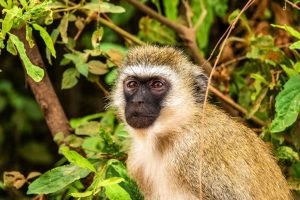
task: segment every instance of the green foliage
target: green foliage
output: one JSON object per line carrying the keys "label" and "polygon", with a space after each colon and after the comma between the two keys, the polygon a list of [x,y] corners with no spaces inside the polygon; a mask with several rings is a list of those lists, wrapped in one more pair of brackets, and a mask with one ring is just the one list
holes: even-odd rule
{"label": "green foliage", "polygon": [[[91,173],[93,176],[93,182],[84,190],[73,190],[70,194],[71,196],[79,198],[86,198],[94,196],[105,196],[110,199],[114,200],[123,199],[142,199],[141,195],[138,191],[136,184],[130,179],[123,163],[116,159],[121,159],[124,155],[124,150],[125,152],[123,141],[127,138],[127,134],[121,124],[115,127],[115,115],[111,110],[104,113],[95,114],[71,120],[71,124],[75,131],[76,136],[74,137],[80,138],[78,147],[82,148],[87,158],[85,158],[75,151],[65,146],[61,146],[60,151],[63,155],[71,164],[57,167],[47,172],[34,181],[29,187],[28,194],[45,194],[57,192],[63,193],[66,190],[70,189],[72,185],[78,180],[85,177]],[[67,143],[68,138],[60,137],[61,142]]]}
{"label": "green foliage", "polygon": [[163,25],[159,22],[151,18],[148,17],[144,17],[140,19],[139,24],[139,31],[138,35],[142,40],[153,43],[158,42],[162,44],[169,45],[174,45],[177,43],[176,40],[176,33],[171,29]]}
{"label": "green foliage", "polygon": [[275,108],[276,112],[276,116],[272,123],[271,131],[274,132],[279,132],[283,131],[288,127],[290,126],[296,121],[300,111],[300,75],[295,75],[297,76],[293,76],[285,83],[284,88],[278,95],[277,94]]}
{"label": "green foliage", "polygon": [[162,1],[164,8],[166,17],[172,20],[176,20],[177,18],[178,10],[179,0],[165,0],[163,1]]}
{"label": "green foliage", "polygon": [[24,45],[18,38],[18,37],[12,34],[8,34],[10,35],[10,39],[11,41],[15,46],[24,64],[26,70],[28,74],[31,78],[37,82],[41,81],[44,76],[44,70],[37,66],[31,63],[30,59],[27,56],[26,51]]}
{"label": "green foliage", "polygon": [[53,169],[40,176],[40,177],[30,184],[29,188],[28,189],[27,194],[47,194],[59,191],[71,183],[81,178],[83,178],[87,176],[90,172],[91,171],[85,168],[81,168],[75,165],[70,164],[68,165],[61,166]]}
{"label": "green foliage", "polygon": [[[33,24],[33,28],[41,33],[40,34],[40,35],[44,41],[46,45],[50,51],[53,57],[56,57],[56,52],[54,48],[53,42],[50,36],[46,30],[41,26],[37,24]],[[30,38],[30,35],[28,35],[28,38]]]}
{"label": "green foliage", "polygon": [[196,35],[198,46],[202,49],[206,49],[208,45],[210,31],[213,24],[214,20],[217,16],[220,17],[224,17],[226,13],[227,7],[227,0],[200,0],[198,1],[191,1],[191,7],[193,14],[192,21],[194,25],[197,29]]}

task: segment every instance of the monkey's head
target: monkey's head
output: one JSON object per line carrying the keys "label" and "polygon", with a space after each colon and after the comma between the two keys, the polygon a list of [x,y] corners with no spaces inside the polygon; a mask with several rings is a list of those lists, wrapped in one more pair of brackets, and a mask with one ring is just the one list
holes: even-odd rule
{"label": "monkey's head", "polygon": [[124,63],[120,71],[113,94],[113,106],[117,108],[121,118],[133,129],[147,129],[156,126],[161,126],[165,123],[178,123],[193,112],[193,109],[199,109],[200,105],[204,101],[204,97],[207,86],[207,78],[199,68],[191,63],[182,52],[170,47],[143,46],[133,48],[129,51]]}

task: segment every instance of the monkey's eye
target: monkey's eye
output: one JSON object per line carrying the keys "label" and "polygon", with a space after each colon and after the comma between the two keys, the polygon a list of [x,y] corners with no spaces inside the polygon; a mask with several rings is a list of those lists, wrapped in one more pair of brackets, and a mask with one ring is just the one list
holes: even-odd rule
{"label": "monkey's eye", "polygon": [[160,89],[164,86],[164,82],[160,80],[155,80],[150,83],[150,87],[153,89]]}
{"label": "monkey's eye", "polygon": [[137,88],[139,84],[138,83],[137,81],[131,80],[126,83],[127,88],[132,89],[133,89]]}

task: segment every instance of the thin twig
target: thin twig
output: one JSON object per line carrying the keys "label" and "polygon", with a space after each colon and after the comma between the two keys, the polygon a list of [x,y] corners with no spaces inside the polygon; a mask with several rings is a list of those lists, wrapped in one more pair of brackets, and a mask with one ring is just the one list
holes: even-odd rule
{"label": "thin twig", "polygon": [[[235,103],[232,99],[227,96],[226,96],[221,92],[212,86],[210,84],[209,89],[210,91],[219,98],[225,102],[230,105],[237,110],[242,113],[246,116],[248,115],[248,111],[244,108],[238,104]],[[261,126],[264,126],[265,124],[263,121],[258,118],[254,116],[248,119],[250,119],[257,124]]]}
{"label": "thin twig", "polygon": [[105,25],[121,35],[126,38],[130,40],[139,45],[144,45],[145,43],[141,41],[141,40],[134,36],[130,34],[113,23],[101,17],[99,19],[100,23],[104,24]]}
{"label": "thin twig", "polygon": [[101,90],[104,94],[105,96],[109,96],[110,94],[99,81],[94,82],[96,83],[96,84]]}
{"label": "thin twig", "polygon": [[195,31],[196,30],[202,25],[205,18],[207,14],[207,9],[206,11],[205,6],[203,0],[199,0],[200,6],[202,10],[201,15],[200,14],[199,18],[196,23],[194,27]]}
{"label": "thin twig", "polygon": [[208,74],[211,72],[211,67],[201,55],[198,48],[196,41],[196,37],[195,30],[194,28],[189,28],[181,24],[179,24],[170,20],[151,9],[147,6],[140,2],[136,0],[125,0],[130,3],[153,18],[157,20],[163,24],[176,31],[184,42],[187,48],[190,52],[192,57],[196,63],[203,66],[204,71]]}
{"label": "thin twig", "polygon": [[288,0],[285,0],[285,2],[289,4],[293,7],[299,10],[300,10],[300,7],[294,3]]}
{"label": "thin twig", "polygon": [[[227,29],[225,33],[221,38],[223,38],[225,34],[225,37],[221,45],[220,50],[214,63],[211,74],[210,75],[208,81],[208,85],[211,85],[211,80],[215,69],[219,61],[220,57],[222,53],[226,43],[230,35],[230,34],[234,28],[241,16],[255,1],[256,0],[249,0],[245,6],[243,8],[236,18],[234,19],[229,27],[229,29]],[[207,102],[208,94],[208,92],[210,90],[207,89],[206,91],[205,98],[203,106],[203,108],[204,110]],[[238,103],[237,105],[239,106]],[[203,116],[204,118],[204,113]],[[219,41],[218,42],[219,44]],[[247,114],[247,111],[246,112]]]}
{"label": "thin twig", "polygon": [[185,14],[187,15],[185,15],[188,27],[191,28],[192,28],[191,13],[192,13],[191,10],[188,0],[181,0],[182,3],[185,9]]}

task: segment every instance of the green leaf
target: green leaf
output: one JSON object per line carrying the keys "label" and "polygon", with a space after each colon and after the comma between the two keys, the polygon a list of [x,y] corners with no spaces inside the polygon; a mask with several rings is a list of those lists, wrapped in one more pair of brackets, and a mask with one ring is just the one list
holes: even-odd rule
{"label": "green leaf", "polygon": [[131,198],[127,191],[120,186],[121,185],[115,184],[113,185],[111,185],[105,186],[105,193],[107,197],[111,200],[131,200]]}
{"label": "green leaf", "polygon": [[91,196],[93,193],[93,191],[88,191],[84,192],[81,193],[79,192],[73,193],[71,193],[71,196],[77,198],[82,198]]}
{"label": "green leaf", "polygon": [[280,64],[281,67],[288,76],[289,77],[290,77],[294,76],[298,74],[298,70],[297,72],[295,69],[287,67],[285,64]]}
{"label": "green leaf", "polygon": [[26,39],[31,49],[35,44],[32,36],[32,29],[27,23],[26,25]]}
{"label": "green leaf", "polygon": [[99,134],[100,123],[96,121],[91,121],[84,123],[80,125],[77,128],[76,126],[75,133],[77,135],[87,135],[91,136],[95,135],[94,136]]}
{"label": "green leaf", "polygon": [[287,25],[281,25],[271,24],[271,26],[282,29],[286,30],[286,31],[294,37],[297,37],[295,38],[300,39],[300,32],[299,32],[292,27]]}
{"label": "green leaf", "polygon": [[300,111],[300,75],[297,75],[292,77],[285,83],[284,88],[277,96],[275,106],[276,114],[275,118],[272,122],[271,128],[271,132],[279,132],[283,131],[288,127],[293,124],[296,120]]}
{"label": "green leaf", "polygon": [[105,146],[105,142],[102,138],[98,136],[99,137],[95,137],[91,136],[92,137],[86,137],[83,142],[82,145],[82,147],[87,154],[98,152],[101,152]]}
{"label": "green leaf", "polygon": [[33,28],[38,31],[39,31],[40,35],[44,41],[46,45],[50,51],[53,57],[56,57],[56,53],[52,39],[46,30],[41,26],[37,24],[33,24]]}
{"label": "green leaf", "polygon": [[25,0],[19,0],[20,4],[21,2],[22,7],[26,9],[28,6],[27,1]]}
{"label": "green leaf", "polygon": [[93,32],[91,39],[92,45],[95,49],[96,48],[99,46],[100,42],[102,39],[104,33],[104,29],[101,27],[99,28]]}
{"label": "green leaf", "polygon": [[289,48],[293,50],[296,49],[300,49],[300,40],[290,45]]}
{"label": "green leaf", "polygon": [[162,24],[158,21],[154,19],[150,18],[146,16],[147,17],[142,17],[139,22],[139,32],[138,34],[139,38],[147,42],[154,43],[158,43],[168,45],[175,45],[177,42],[176,38],[177,36],[175,32],[173,30],[166,26]]}
{"label": "green leaf", "polygon": [[177,15],[179,0],[165,0],[163,1],[162,1],[164,8],[166,17],[172,20],[176,20],[177,19]]}
{"label": "green leaf", "polygon": [[6,48],[8,52],[15,56],[17,55],[17,50],[14,44],[10,38],[9,38],[7,42],[7,44]]}
{"label": "green leaf", "polygon": [[63,74],[62,84],[61,89],[67,89],[71,88],[76,85],[78,81],[77,79],[79,76],[79,75],[78,71],[74,68],[68,68],[70,69],[66,69]]}
{"label": "green leaf", "polygon": [[69,164],[71,165],[66,165],[58,167],[55,168],[48,171],[33,182],[30,184],[28,189],[27,194],[47,194],[56,192],[62,189],[71,183],[82,178],[86,177],[90,172],[90,170],[76,166],[77,165]]}
{"label": "green leaf", "polygon": [[44,70],[41,68],[31,63],[30,59],[27,57],[25,48],[23,42],[20,41],[18,37],[12,34],[8,34],[10,35],[11,42],[12,41],[16,47],[21,59],[23,62],[28,75],[35,81],[38,82],[42,80],[44,76]]}
{"label": "green leaf", "polygon": [[203,5],[198,1],[191,1],[191,5],[192,11],[194,14],[192,18],[192,21],[194,25],[198,22],[200,17],[204,10],[207,12],[204,19],[199,27],[196,31],[196,37],[198,46],[202,49],[206,48],[208,44],[210,30],[213,24],[214,20],[214,16],[213,7],[208,4],[208,2],[210,0],[203,1]]}
{"label": "green leaf", "polygon": [[71,127],[75,129],[76,128],[82,124],[83,124],[89,121],[90,120],[98,119],[99,118],[103,117],[104,114],[102,113],[95,113],[97,114],[93,114],[85,116],[84,117],[71,119],[70,122]]}
{"label": "green leaf", "polygon": [[298,62],[294,65],[293,66],[294,70],[299,73],[300,73],[300,62]]}
{"label": "green leaf", "polygon": [[79,64],[75,64],[75,66],[79,73],[86,77],[88,77],[89,67],[90,66],[86,63],[82,64],[81,65]]}
{"label": "green leaf", "polygon": [[118,73],[116,69],[114,69],[111,71],[107,74],[106,74],[105,78],[105,82],[109,85],[112,85],[115,81],[117,77]]}
{"label": "green leaf", "polygon": [[2,22],[2,30],[3,36],[10,31],[14,23],[13,22],[17,15],[18,15],[19,9],[17,6],[15,6],[11,9],[4,9],[4,12],[6,12],[6,14]]}
{"label": "green leaf", "polygon": [[75,52],[73,53],[64,54],[64,57],[70,60],[74,63],[76,68],[80,74],[84,75],[86,78],[88,75],[88,67],[89,67],[87,63],[86,63],[88,56],[88,54],[87,53]]}
{"label": "green leaf", "polygon": [[125,181],[123,178],[119,177],[113,177],[106,179],[100,182],[99,185],[100,186],[104,186],[104,187],[120,183],[121,182]]}
{"label": "green leaf", "polygon": [[106,74],[108,72],[107,65],[101,62],[101,61],[96,60],[92,60],[88,62],[88,66],[89,72],[93,73],[91,74],[101,75]]}
{"label": "green leaf", "polygon": [[87,3],[81,8],[102,13],[121,13],[125,12],[125,9],[123,7],[119,6],[117,6],[113,4],[106,2],[97,2],[93,1],[95,2]]}
{"label": "green leaf", "polygon": [[[55,43],[56,42],[59,35],[59,30],[57,29],[53,29],[52,33],[51,34],[51,38],[53,42],[54,45]],[[51,64],[52,66],[51,54],[50,50],[47,48],[46,51],[46,57],[50,65]],[[62,65],[61,62],[60,65]],[[69,59],[68,61],[70,62]]]}
{"label": "green leaf", "polygon": [[1,0],[0,1],[0,5],[5,8],[8,8],[8,6],[6,2],[7,1]]}
{"label": "green leaf", "polygon": [[74,150],[70,150],[68,147],[64,146],[63,145],[60,149],[61,153],[66,157],[69,162],[74,164],[82,168],[85,168],[91,170],[91,171],[96,172],[96,170],[94,166],[85,158],[75,151]]}
{"label": "green leaf", "polygon": [[237,18],[237,17],[240,13],[240,9],[237,9],[233,11],[228,17],[228,19],[227,19],[229,24],[230,24],[234,21],[233,20]]}
{"label": "green leaf", "polygon": [[63,41],[63,43],[67,44],[68,42],[68,38],[67,33],[69,20],[68,22],[68,17],[69,19],[68,15],[69,17],[68,13],[66,13],[61,20],[59,25],[58,28],[59,31]]}
{"label": "green leaf", "polygon": [[283,146],[279,147],[276,151],[276,155],[279,159],[284,160],[293,161],[291,162],[295,161],[299,161],[299,157],[298,153],[294,151],[291,147],[286,146]]}

